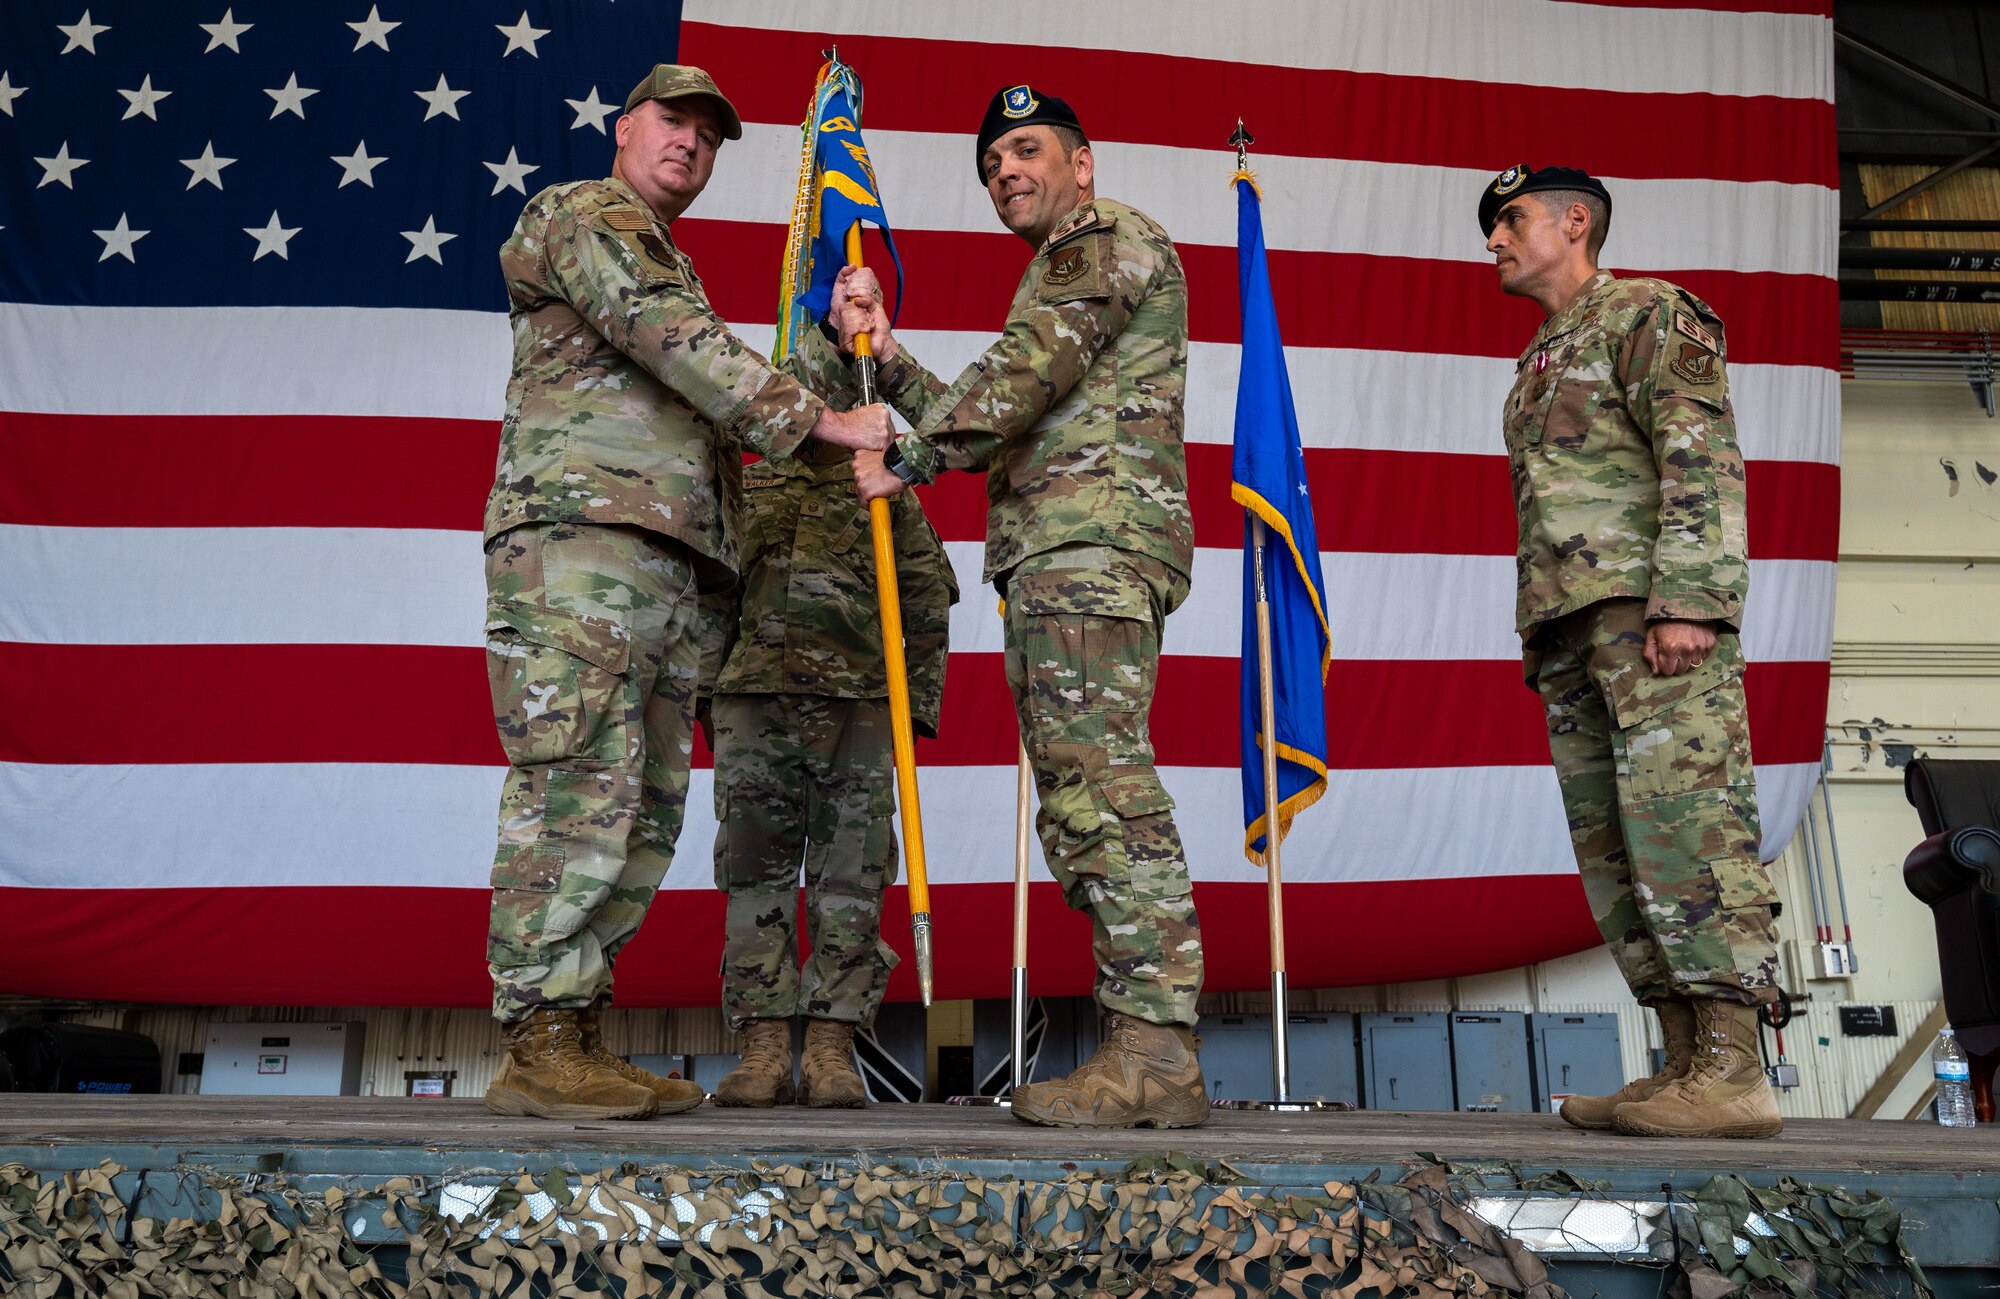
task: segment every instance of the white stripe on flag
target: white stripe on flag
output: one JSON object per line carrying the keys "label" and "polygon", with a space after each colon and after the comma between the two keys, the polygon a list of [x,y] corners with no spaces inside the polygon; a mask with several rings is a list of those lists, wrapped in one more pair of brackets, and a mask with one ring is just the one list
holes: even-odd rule
{"label": "white stripe on flag", "polygon": [[[11,830],[0,850],[0,887],[120,888],[338,886],[486,888],[503,768],[377,764],[48,765],[0,763],[0,814]],[[1524,766],[1333,772],[1327,794],[1285,842],[1284,879],[1304,885],[1574,872],[1566,824],[1552,768]],[[1006,882],[1012,878],[1014,774],[1012,767],[923,767],[921,781],[932,883]],[[1162,767],[1194,878],[1211,882],[1261,882],[1264,876],[1241,856],[1241,793],[1234,769]],[[693,771],[686,820],[665,888],[712,889],[713,773]],[[1790,825],[1816,774],[1811,763],[1760,768],[1763,814],[1767,824]]]}
{"label": "white stripe on flag", "polygon": [[[8,574],[10,599],[0,605],[0,640],[68,644],[216,644],[220,643],[482,645],[484,596],[480,538],[472,532],[418,529],[250,528],[95,529],[0,525],[0,571]],[[1322,561],[1336,659],[1514,659],[1520,650],[1513,627],[1514,563],[1510,556],[1325,552]],[[1825,561],[1755,560],[1744,648],[1756,661],[1824,661],[1829,650],[1834,564]],[[1165,649],[1174,655],[1238,656],[1242,555],[1234,548],[1198,549],[1191,596],[1167,625]],[[999,620],[981,585],[982,543],[951,542],[946,547],[965,598],[954,608],[950,640],[954,651],[999,652]]]}
{"label": "white stripe on flag", "polygon": [[[1269,249],[1491,263],[1476,221],[1478,198],[1496,171],[1341,159],[1263,156],[1256,159]],[[1649,266],[1832,276],[1839,194],[1825,185],[1686,179],[1634,179],[1605,176],[1617,203],[1607,266],[1638,256]],[[1226,187],[1227,155],[1162,145],[1094,143],[1099,191],[1153,216],[1180,245],[1233,247],[1237,240],[1237,203]],[[974,184],[966,135],[870,129],[866,135],[893,229],[997,233],[1000,229],[987,192]],[[799,150],[799,127],[745,123],[743,139],[730,144],[720,163],[728,182],[711,185],[687,215],[705,220],[784,224],[790,216]],[[1024,265],[1030,249],[1014,243]]]}
{"label": "white stripe on flag", "polygon": [[[454,311],[226,308],[137,310],[0,304],[0,348],[13,356],[60,355],[64,363],[0,369],[0,409],[121,415],[383,415],[499,420],[512,348],[505,319],[496,313]],[[1499,455],[1499,411],[1516,369],[1512,360],[1439,354],[1287,346],[1286,357],[1305,446]],[[1835,462],[1838,456],[1838,374],[1808,366],[1733,365],[1729,376],[1746,458]],[[1233,344],[1196,342],[1190,349],[1187,434],[1191,442],[1231,442],[1240,348]],[[995,337],[974,331],[909,331],[902,335],[915,355],[949,382]],[[767,353],[775,332],[770,324],[742,324],[738,332],[754,347]],[[231,383],[214,383],[209,358],[228,355]],[[101,346],[115,329],[119,347]]]}
{"label": "white stripe on flag", "polygon": [[[1179,0],[1135,0],[1098,8],[1062,0],[1033,0],[997,5],[940,5],[931,0],[875,0],[842,12],[841,30],[864,35],[1041,47],[1057,35],[1068,48],[1123,51],[1294,68],[1335,68],[1367,73],[1619,91],[1832,99],[1833,83],[1826,19],[1812,15],[1738,14],[1687,8],[1637,8],[1540,0],[1345,0],[1339,4],[1246,0],[1224,6],[1191,5]],[[683,20],[758,30],[823,31],[830,17],[821,6],[791,0],[687,0]]]}

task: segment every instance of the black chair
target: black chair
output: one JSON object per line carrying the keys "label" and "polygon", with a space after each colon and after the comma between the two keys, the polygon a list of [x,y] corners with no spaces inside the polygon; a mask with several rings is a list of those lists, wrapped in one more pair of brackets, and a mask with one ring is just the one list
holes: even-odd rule
{"label": "black chair", "polygon": [[1905,791],[1928,837],[1907,856],[1903,870],[1906,887],[1933,910],[1946,1014],[1970,1060],[1976,1117],[1982,1124],[1995,1122],[1993,1078],[2000,1061],[2000,761],[1915,759],[1905,769]]}

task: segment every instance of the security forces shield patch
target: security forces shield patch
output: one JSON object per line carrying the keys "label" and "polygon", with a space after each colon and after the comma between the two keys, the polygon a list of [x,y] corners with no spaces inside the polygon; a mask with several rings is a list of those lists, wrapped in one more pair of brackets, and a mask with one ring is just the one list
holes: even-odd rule
{"label": "security forces shield patch", "polygon": [[1028,85],[1018,85],[1005,91],[1002,112],[1005,117],[1018,120],[1030,114],[1040,105]]}
{"label": "security forces shield patch", "polygon": [[1525,182],[1527,175],[1526,164],[1518,164],[1509,168],[1497,177],[1493,187],[1493,194],[1501,196],[1511,194]]}
{"label": "security forces shield patch", "polygon": [[1671,369],[1683,378],[1696,385],[1708,385],[1715,382],[1719,373],[1719,362],[1715,353],[1694,342],[1684,341],[1673,344],[1676,350],[1669,363]]}
{"label": "security forces shield patch", "polygon": [[1064,288],[1082,278],[1089,271],[1089,262],[1084,245],[1073,245],[1053,255],[1044,283]]}

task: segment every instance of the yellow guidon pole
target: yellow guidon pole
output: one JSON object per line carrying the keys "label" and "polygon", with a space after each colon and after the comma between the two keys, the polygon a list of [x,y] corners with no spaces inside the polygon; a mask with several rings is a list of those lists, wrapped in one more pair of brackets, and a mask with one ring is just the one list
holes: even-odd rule
{"label": "yellow guidon pole", "polygon": [[[898,789],[912,934],[922,1004],[928,1007],[933,1001],[933,969],[930,908],[920,802],[914,758],[914,746],[899,595],[888,500],[879,498],[869,503],[871,528],[891,715],[894,760]],[[869,335],[864,332],[854,337],[854,367],[863,405],[876,403],[875,364]],[[845,234],[845,254],[848,265],[862,266],[862,225],[857,221]]]}

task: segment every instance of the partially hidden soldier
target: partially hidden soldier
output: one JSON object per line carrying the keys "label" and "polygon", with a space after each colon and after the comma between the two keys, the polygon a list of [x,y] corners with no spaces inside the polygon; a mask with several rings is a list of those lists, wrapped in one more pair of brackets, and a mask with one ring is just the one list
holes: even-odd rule
{"label": "partially hidden soldier", "polygon": [[1760,1058],[1758,1008],[1776,999],[1775,892],[1759,856],[1760,836],[1738,635],[1748,586],[1744,477],[1726,379],[1724,324],[1699,297],[1660,279],[1614,277],[1597,266],[1612,208],[1605,186],[1578,169],[1514,167],[1502,173],[1482,193],[1478,216],[1504,292],[1533,299],[1548,316],[1523,352],[1503,416],[1519,521],[1517,614],[1527,683],[1540,692],[1582,882],[1598,926],[1636,998],[1659,1013],[1667,1049],[1665,1068],[1606,1097],[1568,1097],[1560,1113],[1573,1126],[1655,1136],[1766,1137],[1782,1125]]}
{"label": "partially hidden soldier", "polygon": [[[728,896],[722,967],[723,1010],[742,1038],[742,1061],[716,1088],[720,1105],[765,1107],[793,1101],[792,1018],[807,1019],[796,1098],[810,1107],[860,1107],[866,1091],[853,1062],[853,1034],[873,1022],[897,957],[881,937],[882,897],[898,873],[892,735],[870,519],[855,492],[852,458],[836,447],[753,464],[745,471],[740,605],[714,690],[708,732],[715,752],[715,882]],[[937,736],[952,606],[959,593],[942,546],[913,493],[892,502],[893,534],[913,724],[920,735]],[[809,331],[784,366],[838,410],[854,406],[859,395],[848,367],[818,331]],[[810,955],[800,969],[798,903],[802,864]]]}
{"label": "partially hidden soldier", "polygon": [[1036,823],[1045,855],[1071,906],[1092,918],[1097,1001],[1108,1012],[1104,1044],[1069,1078],[1021,1086],[1012,1099],[1016,1119],[1063,1126],[1196,1126],[1210,1113],[1193,1033],[1203,954],[1186,861],[1147,729],[1165,619],[1188,595],[1193,545],[1182,434],[1188,336],[1186,277],[1169,235],[1145,213],[1094,193],[1094,156],[1075,115],[1064,101],[1023,84],[994,95],[976,140],[975,166],[1002,223],[1036,250],[1019,283],[1001,337],[948,388],[891,336],[872,274],[848,270],[834,290],[846,339],[866,328],[881,364],[880,389],[914,427],[883,455],[857,453],[855,475],[863,498],[891,496],[948,468],[986,473],[989,504],[984,575],[1004,596],[1006,671],[1041,799]]}
{"label": "partially hidden soldier", "polygon": [[532,197],[501,253],[515,346],[494,484],[486,510],[487,661],[499,735],[510,764],[501,797],[487,956],[507,1053],[485,1103],[499,1113],[560,1118],[633,1118],[694,1108],[704,1096],[693,1082],[655,1077],[607,1052],[597,1032],[617,953],[636,930],[671,858],[686,799],[698,661],[697,590],[733,583],[737,549],[723,495],[741,464],[732,437],[781,462],[811,437],[851,447],[884,447],[892,428],[884,406],[838,413],[793,379],[775,372],[716,316],[669,227],[707,185],[722,140],[741,137],[738,114],[701,69],[660,64],[632,92],[616,125],[617,155],[609,178],[556,185]]}

